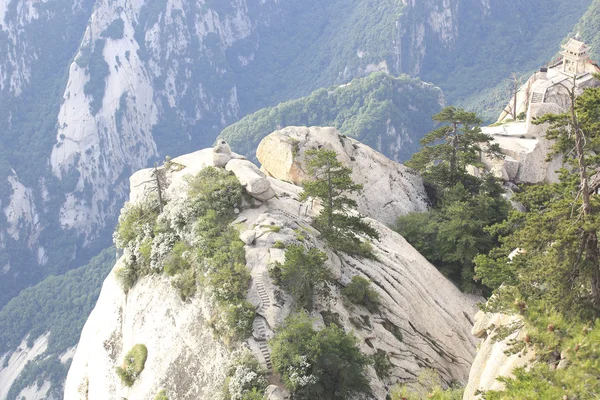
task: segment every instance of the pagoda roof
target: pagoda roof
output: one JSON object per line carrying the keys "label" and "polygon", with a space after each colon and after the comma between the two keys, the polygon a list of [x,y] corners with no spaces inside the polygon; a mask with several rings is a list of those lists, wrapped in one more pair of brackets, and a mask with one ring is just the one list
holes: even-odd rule
{"label": "pagoda roof", "polygon": [[562,48],[566,51],[572,52],[577,54],[585,52],[589,50],[589,46],[582,42],[572,38],[564,45],[562,45]]}

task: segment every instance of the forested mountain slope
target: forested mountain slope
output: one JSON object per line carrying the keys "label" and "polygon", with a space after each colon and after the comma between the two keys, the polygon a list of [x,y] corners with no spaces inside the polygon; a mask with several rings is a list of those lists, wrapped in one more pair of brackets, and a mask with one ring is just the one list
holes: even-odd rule
{"label": "forested mountain slope", "polygon": [[[21,294],[10,301],[0,312],[0,353],[6,354],[0,366],[0,398],[17,399],[21,391],[40,382],[39,387],[48,387],[43,397],[58,399],[62,397],[62,386],[83,326],[99,295],[102,282],[108,274],[116,259],[114,248],[108,248],[85,265],[60,276],[52,276],[35,286],[24,290]],[[39,340],[44,345],[36,352],[29,348]]]}
{"label": "forested mountain slope", "polygon": [[288,126],[334,126],[344,134],[361,141],[397,161],[405,161],[419,148],[419,140],[434,127],[430,117],[441,109],[444,99],[439,88],[404,75],[399,78],[380,72],[365,78],[357,78],[346,84],[318,90],[306,97],[282,103],[275,107],[264,109],[245,117],[238,122],[228,127],[221,133],[221,137],[246,156],[252,158],[260,140],[275,130]]}

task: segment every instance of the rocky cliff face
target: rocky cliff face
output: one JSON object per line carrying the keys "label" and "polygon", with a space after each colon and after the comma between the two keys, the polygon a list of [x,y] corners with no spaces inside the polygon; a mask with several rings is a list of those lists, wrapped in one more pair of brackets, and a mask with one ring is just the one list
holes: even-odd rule
{"label": "rocky cliff face", "polygon": [[[419,75],[452,94],[450,100],[461,100],[504,79],[511,70],[537,67],[538,59],[547,59],[545,43],[560,40],[588,5],[588,0],[575,0],[564,6],[562,0],[497,3],[481,0],[367,1],[282,1],[234,0],[227,1],[175,0],[162,2],[151,0],[52,0],[8,0],[0,3],[0,139],[0,308],[26,286],[86,263],[91,255],[110,242],[109,234],[129,190],[127,176],[135,169],[145,167],[167,155],[173,156],[210,145],[223,127],[260,108],[305,95],[318,88],[344,84],[352,78],[378,71]],[[388,124],[382,133],[373,134],[396,146],[388,154],[397,154],[413,133],[399,130]],[[523,16],[516,27],[511,22],[516,14]],[[402,126],[418,126],[420,118]]]}
{"label": "rocky cliff face", "polygon": [[[316,326],[322,325],[324,316],[334,316],[345,329],[355,331],[363,353],[371,354],[380,349],[387,352],[393,365],[390,379],[380,380],[372,369],[369,373],[376,398],[384,398],[387,389],[393,382],[413,379],[421,368],[437,369],[446,383],[456,379],[465,383],[477,341],[470,333],[477,298],[463,294],[445,278],[401,237],[376,219],[369,220],[382,237],[373,244],[377,261],[330,252],[309,223],[317,210],[298,200],[299,186],[266,176],[249,162],[207,149],[171,160],[178,167],[167,172],[167,199],[177,198],[185,192],[186,182],[183,177],[210,165],[221,165],[234,172],[249,194],[255,198],[254,206],[244,206],[233,223],[245,243],[246,265],[252,277],[248,299],[257,309],[252,337],[244,341],[266,367],[270,367],[270,351],[266,341],[292,310],[291,299],[273,283],[267,271],[268,264],[284,259],[285,250],[276,248],[275,242],[290,244],[297,242],[297,232],[302,231],[304,242],[324,250],[328,257],[327,265],[336,281],[330,303],[318,303],[313,315]],[[167,277],[160,274],[143,278],[125,295],[117,282],[113,271],[105,282],[97,305],[85,326],[66,384],[65,399],[101,399],[125,397],[129,399],[151,399],[164,388],[170,399],[211,399],[218,395],[232,352],[210,333],[207,322],[211,307],[206,294],[201,289],[191,301],[183,303]],[[381,312],[372,313],[360,306],[348,308],[338,289],[348,284],[355,274],[371,279],[382,300]],[[148,349],[147,366],[131,388],[124,387],[115,372],[125,353],[136,343],[144,343]],[[131,177],[131,201],[141,201],[151,186],[147,182],[153,170],[142,170]],[[408,177],[409,186],[391,186],[382,196],[418,199],[422,190],[417,179]],[[353,169],[370,169],[381,156],[362,145],[357,151],[367,156],[357,159]],[[419,208],[423,205],[405,200],[407,208]],[[378,168],[390,168],[390,161]]]}
{"label": "rocky cliff face", "polygon": [[512,377],[513,368],[526,367],[535,357],[535,353],[531,350],[523,354],[506,354],[505,351],[509,350],[511,341],[524,339],[527,334],[525,330],[519,329],[501,341],[496,336],[500,329],[510,327],[520,322],[521,317],[498,314],[486,313],[479,311],[474,317],[475,322],[472,332],[474,336],[482,339],[470,372],[468,383],[465,389],[463,400],[481,399],[479,391],[484,392],[490,390],[504,390],[504,383],[497,381],[498,377]]}
{"label": "rocky cliff face", "polygon": [[[104,241],[128,192],[126,175],[158,158],[210,145],[221,129],[250,111],[309,93],[316,88],[348,82],[351,78],[382,70],[395,74],[406,72],[445,82],[448,65],[437,59],[445,54],[457,59],[477,59],[461,50],[474,36],[470,25],[505,19],[503,8],[481,0],[429,0],[421,2],[335,1],[324,4],[316,0],[297,2],[234,0],[219,3],[199,1],[71,1],[11,0],[0,6],[0,51],[3,55],[0,76],[0,90],[5,101],[0,106],[0,120],[5,127],[0,155],[0,181],[4,214],[0,243],[5,253],[0,259],[6,277],[3,303],[26,284],[82,263],[72,261],[85,255],[81,250],[97,240]],[[399,135],[398,144],[410,136],[410,132],[386,131],[379,136]],[[580,9],[578,0],[571,7],[565,21]],[[545,16],[535,15],[544,24]]]}

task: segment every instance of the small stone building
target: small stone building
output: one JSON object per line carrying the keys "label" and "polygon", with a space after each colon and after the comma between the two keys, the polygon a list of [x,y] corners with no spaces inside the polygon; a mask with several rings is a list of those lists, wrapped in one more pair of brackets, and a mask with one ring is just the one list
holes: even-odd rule
{"label": "small stone building", "polygon": [[[557,170],[563,165],[558,157],[548,163],[546,159],[552,145],[545,138],[546,126],[533,124],[533,119],[549,113],[561,114],[569,110],[571,103],[570,92],[574,90],[576,95],[581,94],[586,88],[600,86],[600,81],[594,78],[594,73],[600,73],[600,68],[588,56],[589,47],[579,40],[571,39],[562,47],[560,59],[534,73],[518,91],[509,103],[495,124],[481,130],[492,137],[500,146],[506,156],[505,160],[483,160],[497,176],[509,181],[530,183],[547,182],[556,182],[558,178]],[[517,121],[513,121],[513,115],[525,117]],[[516,113],[511,112],[516,103]]]}

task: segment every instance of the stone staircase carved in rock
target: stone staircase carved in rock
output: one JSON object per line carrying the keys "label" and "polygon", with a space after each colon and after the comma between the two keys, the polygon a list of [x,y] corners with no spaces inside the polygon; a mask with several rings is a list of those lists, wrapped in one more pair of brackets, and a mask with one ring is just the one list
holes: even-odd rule
{"label": "stone staircase carved in rock", "polygon": [[[254,338],[258,344],[260,352],[264,359],[268,370],[272,372],[272,363],[267,342],[267,332],[266,321],[263,316],[257,316],[255,320],[255,326],[259,336]],[[255,276],[255,283],[261,302],[259,311],[263,312],[271,306],[271,302],[264,285],[263,275]]]}
{"label": "stone staircase carved in rock", "polygon": [[535,92],[532,95],[531,103],[542,103],[544,99],[544,95],[543,93]]}

